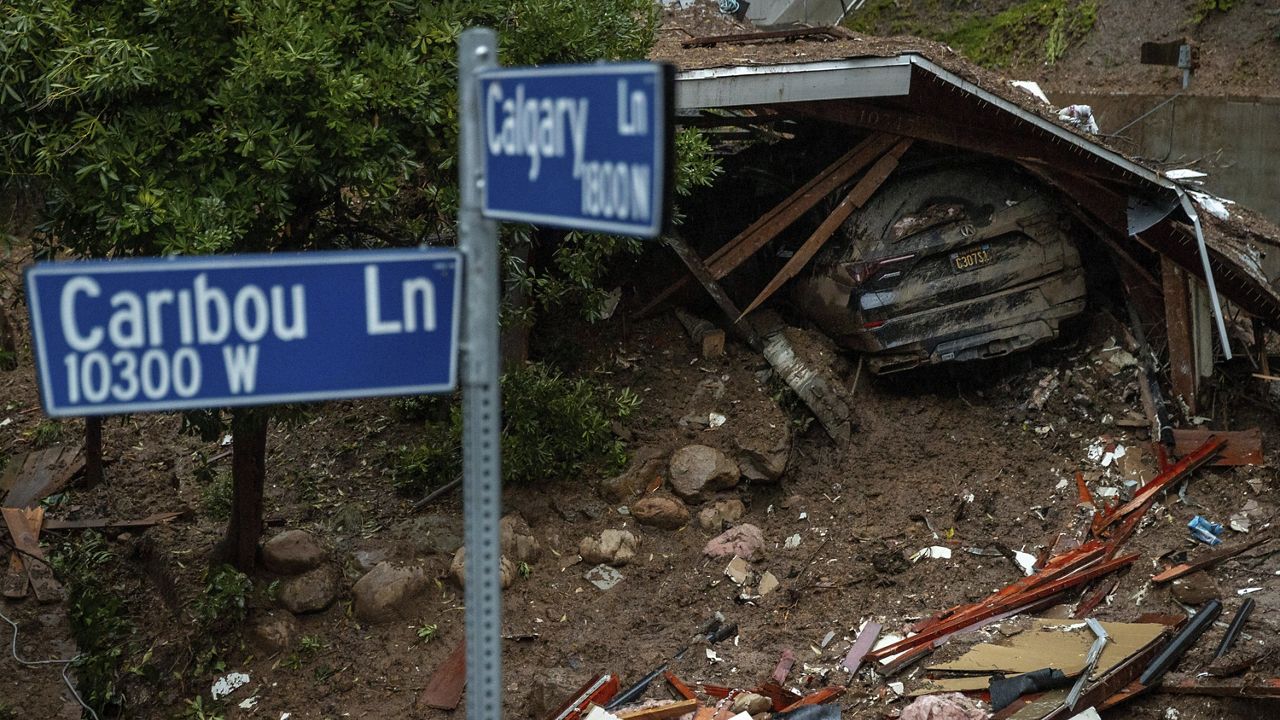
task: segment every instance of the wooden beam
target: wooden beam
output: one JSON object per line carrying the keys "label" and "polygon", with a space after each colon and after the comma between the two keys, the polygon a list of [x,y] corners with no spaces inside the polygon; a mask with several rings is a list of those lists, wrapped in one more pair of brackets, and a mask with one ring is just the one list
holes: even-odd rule
{"label": "wooden beam", "polygon": [[1198,375],[1195,368],[1193,329],[1190,313],[1190,290],[1187,275],[1170,259],[1161,255],[1161,274],[1165,307],[1165,319],[1171,377],[1174,393],[1181,396],[1192,414],[1198,412]]}
{"label": "wooden beam", "polygon": [[674,235],[670,235],[663,238],[667,245],[672,248],[697,280],[698,280],[729,319],[732,329],[755,350],[760,351],[763,347],[761,340],[748,320],[739,320],[741,314],[734,303],[712,275],[706,264],[697,255],[682,239]]}
{"label": "wooden beam", "polygon": [[1193,452],[1212,436],[1227,438],[1227,444],[1221,449],[1217,458],[1210,464],[1221,466],[1252,465],[1264,465],[1261,433],[1259,428],[1237,431],[1212,430],[1199,428],[1173,429],[1174,454],[1180,457]]}
{"label": "wooden beam", "polygon": [[887,153],[879,159],[797,251],[743,312],[743,316],[750,313],[766,300],[790,279],[800,272],[850,215],[868,201],[898,165],[899,160],[912,143],[912,139],[908,138],[900,141]]}
{"label": "wooden beam", "polygon": [[[722,279],[748,258],[886,151],[897,138],[881,134],[872,134],[858,144],[710,255],[706,261],[710,276],[716,280]],[[688,276],[684,276],[660,292],[644,307],[634,314],[636,318],[644,318],[688,283]]]}
{"label": "wooden beam", "polygon": [[699,346],[703,359],[709,359],[724,356],[725,332],[708,321],[676,308],[675,314],[680,323],[684,326],[692,341]]}

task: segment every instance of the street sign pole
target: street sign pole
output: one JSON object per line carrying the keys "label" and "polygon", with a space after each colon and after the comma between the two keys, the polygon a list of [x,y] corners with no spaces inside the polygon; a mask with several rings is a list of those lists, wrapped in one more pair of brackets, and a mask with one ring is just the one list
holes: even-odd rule
{"label": "street sign pole", "polygon": [[464,332],[462,351],[464,506],[466,559],[465,593],[467,717],[477,720],[498,720],[501,716],[501,613],[499,527],[501,501],[499,347],[499,259],[497,222],[482,217],[484,151],[478,72],[497,66],[497,34],[489,28],[474,28],[463,31],[459,43],[460,189],[458,243],[465,259]]}

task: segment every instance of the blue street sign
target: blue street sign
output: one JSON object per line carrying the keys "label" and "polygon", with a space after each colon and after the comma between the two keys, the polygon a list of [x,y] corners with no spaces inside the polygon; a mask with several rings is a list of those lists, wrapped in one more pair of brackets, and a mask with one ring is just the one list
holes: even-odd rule
{"label": "blue street sign", "polygon": [[448,392],[456,386],[462,256],[454,249],[409,249],[292,253],[40,263],[27,270],[26,283],[42,401],[48,416],[74,416],[297,402],[357,397]]}
{"label": "blue street sign", "polygon": [[672,142],[670,94],[671,76],[668,66],[652,63],[604,63],[592,65],[559,65],[536,68],[500,68],[481,72],[479,98],[483,118],[484,174],[483,213],[487,218],[624,235],[655,237],[662,231],[667,211]]}

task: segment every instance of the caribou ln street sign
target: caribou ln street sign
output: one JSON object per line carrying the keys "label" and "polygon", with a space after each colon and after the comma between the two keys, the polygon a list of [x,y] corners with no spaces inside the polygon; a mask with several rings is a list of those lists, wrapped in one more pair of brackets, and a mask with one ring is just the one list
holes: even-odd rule
{"label": "caribou ln street sign", "polygon": [[26,282],[42,401],[49,416],[93,415],[450,391],[455,387],[459,322],[461,256],[454,249],[348,251],[39,263],[27,271]]}
{"label": "caribou ln street sign", "polygon": [[497,68],[479,73],[484,155],[483,213],[487,218],[616,234],[655,237],[662,231],[667,209],[672,141],[670,115],[671,72],[667,66],[653,63],[605,63],[593,65],[557,65],[538,68]]}

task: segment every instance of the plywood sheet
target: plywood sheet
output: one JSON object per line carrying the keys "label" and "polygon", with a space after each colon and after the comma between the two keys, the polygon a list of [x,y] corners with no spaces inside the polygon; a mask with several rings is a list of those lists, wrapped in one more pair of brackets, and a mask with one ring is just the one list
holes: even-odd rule
{"label": "plywood sheet", "polygon": [[[989,673],[1024,673],[1048,667],[1058,669],[1069,676],[1078,674],[1083,670],[1087,653],[1095,638],[1084,622],[1071,620],[1035,619],[1031,628],[997,644],[985,643],[977,645],[958,659],[932,666],[928,669],[956,672]],[[1106,646],[1093,675],[1099,677],[1153,640],[1165,630],[1164,625],[1135,623],[1101,623],[1112,639]]]}

